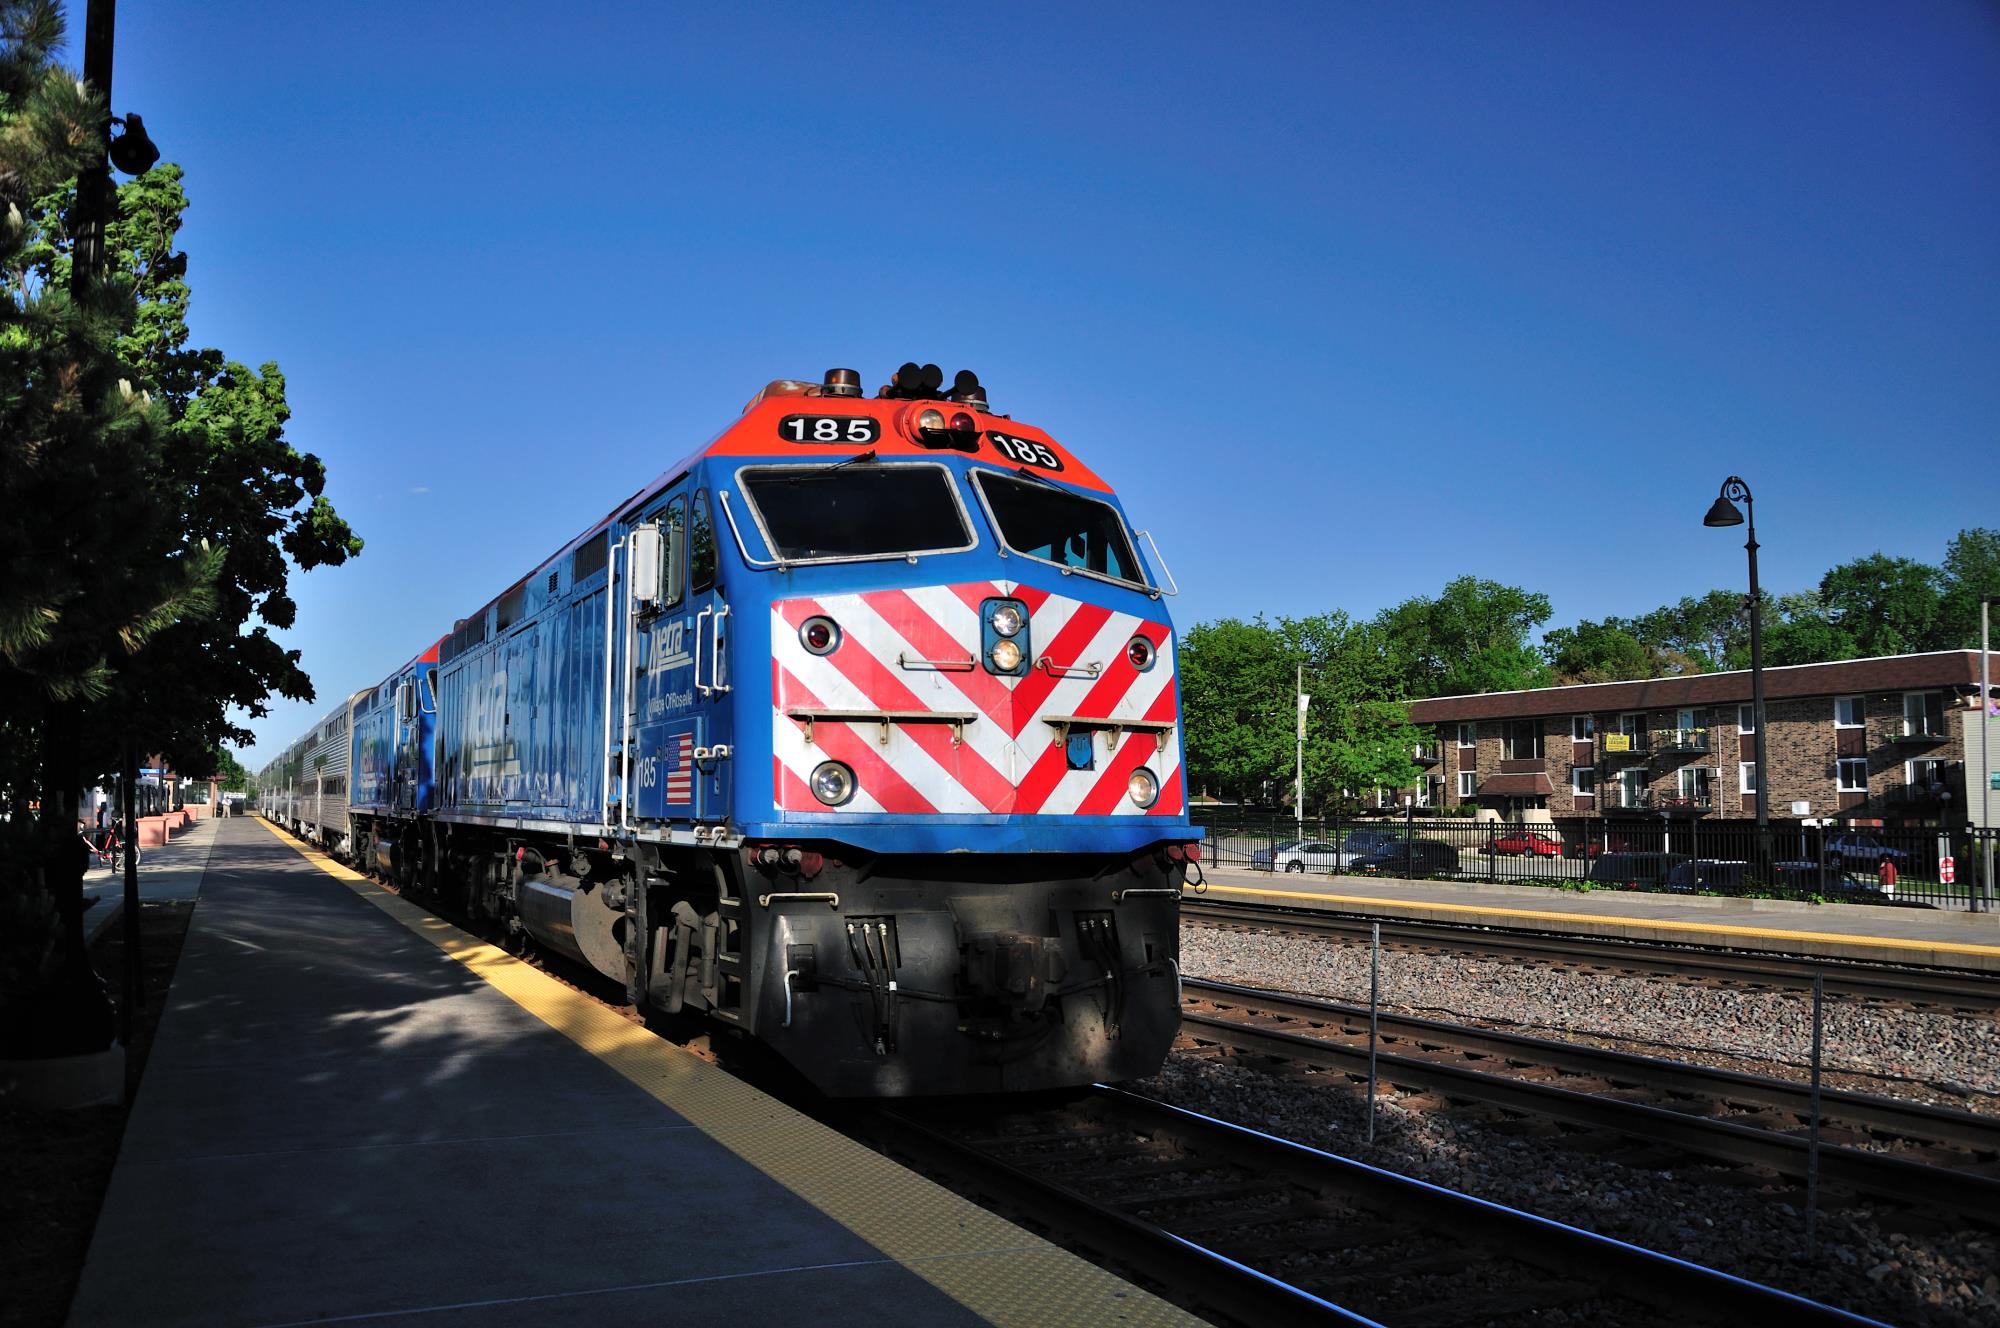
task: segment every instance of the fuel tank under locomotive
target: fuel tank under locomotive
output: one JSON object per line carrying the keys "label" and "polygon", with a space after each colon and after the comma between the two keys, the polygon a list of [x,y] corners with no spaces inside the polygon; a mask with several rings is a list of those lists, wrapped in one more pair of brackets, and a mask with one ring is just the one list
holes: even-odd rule
{"label": "fuel tank under locomotive", "polygon": [[1149,854],[1108,867],[1101,857],[1030,855],[991,861],[964,856],[883,858],[861,867],[830,862],[809,881],[781,871],[752,871],[746,887],[756,1033],[823,1091],[840,1097],[1015,1092],[1140,1077],[1157,1072],[1179,1028],[1178,903],[1184,865]]}

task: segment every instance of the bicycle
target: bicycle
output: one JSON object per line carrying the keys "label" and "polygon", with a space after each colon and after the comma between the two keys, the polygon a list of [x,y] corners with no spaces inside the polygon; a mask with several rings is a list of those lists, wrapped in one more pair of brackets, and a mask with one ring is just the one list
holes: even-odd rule
{"label": "bicycle", "polygon": [[119,833],[117,825],[104,826],[99,839],[94,840],[89,830],[80,830],[78,835],[95,860],[108,867],[123,866],[120,850],[128,850],[134,868],[142,861],[143,851],[136,843],[127,845]]}

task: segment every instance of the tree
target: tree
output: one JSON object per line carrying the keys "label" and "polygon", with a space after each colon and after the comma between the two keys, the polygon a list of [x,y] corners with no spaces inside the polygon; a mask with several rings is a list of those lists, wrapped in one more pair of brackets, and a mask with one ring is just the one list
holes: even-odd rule
{"label": "tree", "polygon": [[1257,801],[1265,785],[1291,760],[1294,672],[1282,638],[1261,617],[1252,623],[1232,618],[1193,626],[1182,635],[1177,653],[1184,710],[1183,723],[1184,742],[1191,784],[1220,791],[1228,801]]}
{"label": "tree", "polygon": [[219,751],[213,768],[223,790],[229,792],[243,792],[249,789],[252,783],[251,773],[233,752],[225,748]]}
{"label": "tree", "polygon": [[[0,792],[12,812],[0,846],[0,940],[7,940],[0,1056],[91,1049],[109,1039],[109,1019],[82,954],[80,873],[70,819],[79,787],[117,764],[134,740],[185,767],[210,764],[221,739],[250,737],[227,718],[232,704],[257,715],[270,691],[311,698],[298,658],[269,639],[267,626],[289,626],[288,567],[340,563],[361,545],[323,496],[324,466],[284,443],[284,383],[274,364],[254,373],[211,350],[188,348],[186,257],[172,248],[186,202],[178,167],[159,167],[121,187],[106,235],[106,270],[71,275],[69,213],[76,196],[75,176],[102,151],[106,108],[50,57],[62,40],[62,15],[49,0],[0,0],[0,434],[9,444],[0,454],[0,561],[35,573],[0,580]],[[64,984],[75,1019],[51,1017],[55,987]],[[61,914],[63,942],[42,943],[50,915]],[[38,798],[41,817],[31,826],[26,810]]]}
{"label": "tree", "polygon": [[1702,671],[1748,666],[1732,662],[1748,653],[1748,621],[1745,606],[1747,597],[1741,592],[1717,589],[1698,597],[1686,597],[1633,619],[1606,619],[1607,624],[1621,627],[1645,644],[1673,656],[1683,657]]}
{"label": "tree", "polygon": [[0,578],[0,796],[10,812],[0,843],[0,1057],[92,1052],[109,1044],[112,1020],[83,948],[80,855],[74,827],[88,711],[108,699],[122,664],[167,625],[208,609],[213,552],[180,540],[170,507],[159,501],[164,455],[162,415],[117,347],[136,316],[131,290],[115,273],[89,272],[81,280],[53,282],[39,260],[67,181],[99,157],[108,113],[100,98],[52,61],[65,25],[50,0],[0,0],[0,439],[0,565],[23,572]]}
{"label": "tree", "polygon": [[1194,626],[1182,637],[1179,652],[1184,712],[1183,725],[1190,776],[1196,786],[1217,789],[1236,802],[1257,801],[1269,786],[1291,787],[1297,760],[1295,691],[1302,674],[1305,692],[1312,697],[1305,742],[1306,800],[1308,810],[1346,794],[1373,787],[1408,788],[1419,775],[1410,752],[1419,739],[1401,702],[1402,686],[1376,629],[1334,612],[1307,618],[1244,622],[1233,618]]}
{"label": "tree", "polygon": [[1584,620],[1572,628],[1557,628],[1546,633],[1542,648],[1557,686],[1661,677],[1669,671],[1667,657],[1612,620],[1600,623]]}
{"label": "tree", "polygon": [[1449,582],[1436,600],[1416,597],[1383,612],[1374,620],[1389,654],[1406,685],[1406,695],[1417,698],[1530,688],[1545,685],[1549,675],[1546,664],[1528,639],[1553,613],[1546,595],[1466,575]]}
{"label": "tree", "polygon": [[1977,648],[1979,637],[1979,610],[1982,597],[2000,598],[2000,531],[1989,528],[1962,529],[1948,545],[1943,565],[1945,590],[1940,608],[1940,648]]}
{"label": "tree", "polygon": [[1890,557],[1879,552],[1832,568],[1822,577],[1819,587],[1823,615],[1852,646],[1848,658],[1903,654],[1939,649],[1945,637],[1941,629],[1943,575],[1936,567],[1905,558]]}

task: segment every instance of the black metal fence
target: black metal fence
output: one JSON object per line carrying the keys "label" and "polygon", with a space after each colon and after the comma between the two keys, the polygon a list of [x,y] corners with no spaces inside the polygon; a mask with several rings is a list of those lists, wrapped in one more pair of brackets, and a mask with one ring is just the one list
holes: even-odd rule
{"label": "black metal fence", "polygon": [[2000,906],[1993,886],[1981,891],[1982,844],[2000,832],[1965,829],[1804,826],[1794,821],[1773,823],[1768,858],[1760,849],[1754,822],[1690,817],[1570,818],[1522,824],[1455,818],[1324,818],[1298,823],[1280,816],[1211,818],[1195,815],[1210,834],[1203,856],[1215,868],[1291,873],[1372,875],[1402,878],[1498,882],[1575,889],[1616,888],[1695,894],[1804,899],[1956,909]]}

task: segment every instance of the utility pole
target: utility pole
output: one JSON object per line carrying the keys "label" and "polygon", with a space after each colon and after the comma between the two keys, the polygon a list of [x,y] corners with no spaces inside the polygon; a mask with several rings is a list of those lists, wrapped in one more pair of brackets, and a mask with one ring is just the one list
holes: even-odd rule
{"label": "utility pole", "polygon": [[1297,761],[1295,781],[1295,811],[1298,839],[1303,843],[1305,838],[1303,828],[1303,748],[1310,697],[1303,692],[1303,664],[1298,666],[1296,684],[1297,708]]}
{"label": "utility pole", "polygon": [[1992,908],[1994,895],[1995,831],[1992,813],[1992,795],[1995,779],[1991,733],[1994,715],[1991,697],[1990,656],[1990,611],[1995,597],[1985,596],[1981,600],[1981,654],[1977,730],[1980,751],[1979,774],[1982,781],[1980,791],[1981,796],[1982,870],[1975,906],[1982,910]]}

